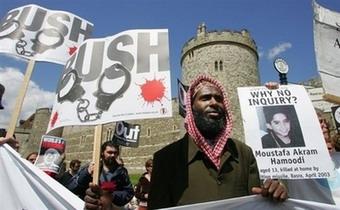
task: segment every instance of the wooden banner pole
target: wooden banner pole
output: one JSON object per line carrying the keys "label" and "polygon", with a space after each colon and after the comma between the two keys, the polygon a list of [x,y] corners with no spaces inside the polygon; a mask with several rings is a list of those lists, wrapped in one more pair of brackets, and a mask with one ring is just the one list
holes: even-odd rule
{"label": "wooden banner pole", "polygon": [[34,67],[35,62],[34,60],[30,60],[27,67],[23,82],[19,91],[19,93],[16,99],[16,103],[14,108],[12,112],[11,120],[8,128],[6,137],[12,137],[14,133],[21,110],[22,106],[26,93],[29,83]]}
{"label": "wooden banner pole", "polygon": [[323,96],[323,100],[324,99],[329,102],[337,104],[340,104],[340,97],[334,95],[328,94],[324,94]]}
{"label": "wooden banner pole", "polygon": [[101,124],[95,126],[94,138],[93,153],[93,157],[92,157],[94,164],[93,179],[93,183],[98,185],[99,181],[99,175],[100,167],[99,169],[100,163],[100,152],[102,135],[103,125]]}

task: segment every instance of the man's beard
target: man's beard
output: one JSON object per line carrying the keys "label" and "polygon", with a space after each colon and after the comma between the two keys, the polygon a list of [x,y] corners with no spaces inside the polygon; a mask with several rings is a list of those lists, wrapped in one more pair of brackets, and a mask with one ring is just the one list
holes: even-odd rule
{"label": "man's beard", "polygon": [[[220,112],[221,116],[221,118],[217,119],[212,119],[205,116],[204,114],[193,110],[193,114],[196,127],[197,127],[200,132],[205,138],[210,140],[214,140],[215,137],[218,136],[225,127],[226,122],[225,113],[221,110],[217,110]],[[212,142],[210,143],[215,143],[213,142]]]}
{"label": "man's beard", "polygon": [[106,166],[110,168],[114,167],[118,165],[117,160],[116,162],[115,158],[103,158],[103,161]]}

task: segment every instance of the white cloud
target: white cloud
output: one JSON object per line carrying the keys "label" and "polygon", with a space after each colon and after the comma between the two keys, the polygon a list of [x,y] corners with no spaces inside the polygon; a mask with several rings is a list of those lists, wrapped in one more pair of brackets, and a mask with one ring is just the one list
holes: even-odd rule
{"label": "white cloud", "polygon": [[22,57],[17,56],[10,54],[2,54],[2,56],[8,57],[17,61],[19,61],[23,62],[28,63],[28,60]]}
{"label": "white cloud", "polygon": [[270,49],[268,52],[267,58],[269,59],[273,59],[274,58],[278,55],[284,52],[293,46],[292,45],[292,44],[288,42],[284,42],[286,43],[282,43]]}
{"label": "white cloud", "polygon": [[258,46],[257,50],[259,58],[263,57],[265,53],[264,52],[263,47],[259,46]]}
{"label": "white cloud", "polygon": [[263,57],[264,53],[263,51],[258,51],[258,55],[260,58]]}
{"label": "white cloud", "polygon": [[[6,128],[7,130],[11,118],[11,114],[13,109],[15,105],[16,98],[19,92],[20,87],[21,87],[24,76],[18,69],[12,68],[0,68],[0,83],[4,85],[6,89],[2,99],[2,103],[5,108],[4,110],[0,110],[0,128]],[[30,81],[19,119],[26,119],[34,113],[36,109],[46,107],[52,107],[54,100],[55,94],[52,92],[46,91],[40,88],[37,84],[32,81]]]}

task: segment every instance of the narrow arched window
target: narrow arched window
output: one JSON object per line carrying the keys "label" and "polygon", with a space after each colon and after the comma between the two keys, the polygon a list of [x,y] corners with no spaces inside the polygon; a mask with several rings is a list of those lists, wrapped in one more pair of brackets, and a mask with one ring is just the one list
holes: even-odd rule
{"label": "narrow arched window", "polygon": [[219,62],[215,61],[215,71],[219,70],[218,69],[218,63]]}
{"label": "narrow arched window", "polygon": [[223,71],[223,62],[221,60],[219,63],[219,67],[220,71]]}

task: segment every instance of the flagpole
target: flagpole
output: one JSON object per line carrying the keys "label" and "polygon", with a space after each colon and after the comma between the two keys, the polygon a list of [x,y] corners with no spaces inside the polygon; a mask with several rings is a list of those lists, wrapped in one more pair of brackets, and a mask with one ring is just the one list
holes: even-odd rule
{"label": "flagpole", "polygon": [[94,164],[93,179],[93,183],[98,185],[99,181],[99,175],[100,155],[100,151],[102,135],[103,125],[101,124],[95,126],[94,138],[93,151],[93,157],[92,157]]}
{"label": "flagpole", "polygon": [[26,70],[25,76],[24,77],[23,82],[19,91],[19,93],[16,99],[16,103],[14,109],[12,113],[11,119],[7,132],[6,137],[12,137],[15,131],[16,126],[22,106],[28,86],[34,67],[35,63],[35,60],[29,60]]}

